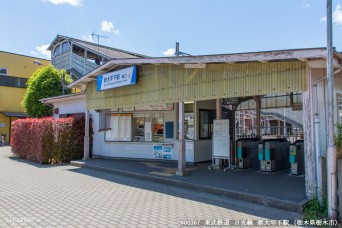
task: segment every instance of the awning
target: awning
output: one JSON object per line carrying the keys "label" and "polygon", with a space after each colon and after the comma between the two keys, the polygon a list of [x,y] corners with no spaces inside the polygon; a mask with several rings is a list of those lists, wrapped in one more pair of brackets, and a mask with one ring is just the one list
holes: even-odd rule
{"label": "awning", "polygon": [[22,118],[29,117],[29,115],[23,112],[0,112],[1,113],[5,115],[7,117],[18,117]]}

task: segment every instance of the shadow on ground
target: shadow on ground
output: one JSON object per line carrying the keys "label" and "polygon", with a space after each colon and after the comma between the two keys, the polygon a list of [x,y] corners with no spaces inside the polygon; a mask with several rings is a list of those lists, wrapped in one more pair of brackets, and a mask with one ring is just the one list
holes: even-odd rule
{"label": "shadow on ground", "polygon": [[13,155],[8,156],[9,159],[13,161],[19,162],[25,164],[33,166],[37,168],[52,168],[62,166],[67,166],[70,164],[43,164],[36,162],[35,162],[20,158],[12,154]]}
{"label": "shadow on ground", "polygon": [[[184,188],[180,187],[163,184],[131,177],[122,176],[115,174],[84,168],[75,168],[73,169],[66,169],[69,171],[101,179],[115,183],[132,187],[160,193],[189,200],[195,201],[216,206],[252,215],[273,220],[289,220],[292,225],[293,221],[301,218],[301,213],[292,212],[251,203],[229,198],[228,197]],[[221,220],[225,218],[217,218]],[[208,219],[207,217],[202,219]]]}

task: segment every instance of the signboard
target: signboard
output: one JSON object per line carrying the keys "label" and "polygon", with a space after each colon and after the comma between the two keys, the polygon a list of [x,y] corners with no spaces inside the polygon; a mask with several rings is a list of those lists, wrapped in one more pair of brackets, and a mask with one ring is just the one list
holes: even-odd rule
{"label": "signboard", "polygon": [[229,158],[230,152],[230,145],[229,126],[229,120],[227,119],[221,119],[219,120],[214,120],[213,135],[213,157],[222,157]]}
{"label": "signboard", "polygon": [[223,105],[234,105],[239,104],[239,98],[237,97],[233,97],[235,98],[224,98],[223,101]]}
{"label": "signboard", "polygon": [[296,102],[298,103],[293,103],[292,106],[292,111],[299,111],[303,110],[303,103],[301,102]]}
{"label": "signboard", "polygon": [[202,69],[206,68],[206,64],[202,64],[198,63],[199,64],[184,64],[184,68],[198,68]]}
{"label": "signboard", "polygon": [[164,145],[157,144],[153,145],[153,158],[156,159],[165,159],[170,160],[172,159],[172,155],[173,147],[170,143],[170,145]]}
{"label": "signboard", "polygon": [[136,66],[132,66],[134,67],[131,67],[116,71],[107,73],[103,75],[98,76],[97,79],[97,91],[101,91],[114,88],[131,85],[137,83],[137,79]]}
{"label": "signboard", "polygon": [[135,111],[170,111],[174,109],[173,103],[168,103],[164,104],[150,105],[145,105],[135,106]]}

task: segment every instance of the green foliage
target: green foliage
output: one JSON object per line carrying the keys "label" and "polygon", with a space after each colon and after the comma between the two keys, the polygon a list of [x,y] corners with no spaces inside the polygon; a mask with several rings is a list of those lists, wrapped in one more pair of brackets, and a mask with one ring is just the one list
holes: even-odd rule
{"label": "green foliage", "polygon": [[337,123],[339,124],[336,124],[337,131],[335,137],[335,143],[338,153],[338,157],[341,158],[342,158],[342,123]]}
{"label": "green foliage", "polygon": [[[327,201],[323,196],[322,205],[320,205],[318,197],[318,195],[315,195],[317,196],[311,198],[309,202],[304,205],[303,212],[303,216],[304,216],[303,220],[319,220],[326,219],[328,216],[328,208]],[[320,194],[322,193],[317,193]]]}
{"label": "green foliage", "polygon": [[[62,95],[62,77],[65,76],[65,83],[68,84],[72,82],[69,76],[64,69],[60,71],[53,67],[54,66],[49,65],[36,70],[32,76],[27,83],[28,88],[23,100],[22,105],[27,113],[31,116],[35,117],[39,117],[50,116],[52,113],[52,109],[49,107],[41,103],[39,100],[45,98]],[[71,89],[66,89],[65,94],[71,93]]]}

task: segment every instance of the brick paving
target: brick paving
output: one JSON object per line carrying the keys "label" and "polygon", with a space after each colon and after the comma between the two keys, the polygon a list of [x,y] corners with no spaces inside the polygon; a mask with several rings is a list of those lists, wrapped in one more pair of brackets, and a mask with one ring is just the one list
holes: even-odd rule
{"label": "brick paving", "polygon": [[69,165],[49,166],[29,162],[12,157],[9,147],[0,147],[0,227],[179,227],[188,222],[196,223],[200,221],[202,226],[206,221],[223,220],[230,220],[232,225],[236,221],[249,220],[263,220],[264,222],[277,219],[288,220],[300,219],[301,215],[296,213],[235,200],[220,196],[147,181],[143,180],[74,167]]}

